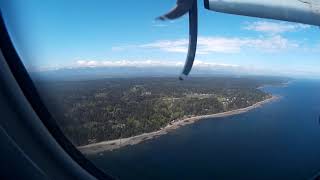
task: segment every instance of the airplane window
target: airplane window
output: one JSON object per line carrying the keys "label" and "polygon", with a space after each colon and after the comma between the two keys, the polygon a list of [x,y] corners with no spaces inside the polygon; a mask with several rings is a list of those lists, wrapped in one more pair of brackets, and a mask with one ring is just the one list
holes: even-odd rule
{"label": "airplane window", "polygon": [[[44,103],[65,135],[80,152],[102,170],[120,179],[301,179],[309,179],[315,177],[320,170],[320,79],[319,60],[320,50],[319,27],[297,23],[220,13],[206,10],[202,1],[198,1],[198,46],[193,68],[189,76],[182,81],[178,78],[184,66],[189,43],[188,16],[165,21],[155,19],[171,9],[175,1],[164,0],[154,1],[147,0],[133,1],[129,0],[113,1],[96,0],[90,1],[63,1],[12,0],[8,2],[0,1],[1,12],[14,45],[22,61],[29,73]],[[208,7],[217,11],[228,11],[221,6],[242,8],[241,3],[234,6],[212,4]],[[245,16],[259,13],[255,10],[246,9]],[[294,18],[300,14],[294,12],[289,16]],[[234,8],[230,13],[239,14]],[[312,12],[316,14],[314,6]],[[218,3],[223,1],[211,1]]]}

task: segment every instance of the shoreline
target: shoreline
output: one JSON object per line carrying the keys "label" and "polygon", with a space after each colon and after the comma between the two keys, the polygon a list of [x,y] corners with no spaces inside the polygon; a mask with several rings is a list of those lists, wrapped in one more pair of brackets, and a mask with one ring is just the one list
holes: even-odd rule
{"label": "shoreline", "polygon": [[278,100],[281,96],[272,95],[271,97],[247,107],[229,111],[208,115],[203,115],[191,117],[175,121],[171,123],[157,131],[142,134],[126,138],[104,141],[100,142],[77,147],[82,153],[87,154],[95,154],[100,153],[106,151],[111,151],[125,146],[138,144],[144,141],[148,140],[153,139],[162,135],[169,133],[169,132],[179,128],[196,122],[204,119],[213,118],[218,118],[231,116],[241,114],[260,107],[265,104]]}
{"label": "shoreline", "polygon": [[284,87],[284,88],[289,86],[294,80],[289,80],[289,81],[278,84],[272,85],[265,84],[267,85],[262,85],[256,88],[260,90],[267,87]]}

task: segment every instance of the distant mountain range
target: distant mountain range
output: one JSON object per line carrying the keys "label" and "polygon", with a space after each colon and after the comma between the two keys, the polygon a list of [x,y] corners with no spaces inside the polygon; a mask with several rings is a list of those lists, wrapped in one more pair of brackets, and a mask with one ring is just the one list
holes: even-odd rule
{"label": "distant mountain range", "polygon": [[[51,70],[36,72],[32,72],[31,74],[34,79],[41,80],[85,80],[105,78],[128,77],[140,77],[144,76],[151,77],[179,77],[182,67],[80,67],[78,68],[64,68],[55,70]],[[195,67],[191,72],[190,76],[241,76],[254,75],[262,75],[237,67],[229,67],[227,68],[223,67],[205,68],[203,67],[199,68]]]}

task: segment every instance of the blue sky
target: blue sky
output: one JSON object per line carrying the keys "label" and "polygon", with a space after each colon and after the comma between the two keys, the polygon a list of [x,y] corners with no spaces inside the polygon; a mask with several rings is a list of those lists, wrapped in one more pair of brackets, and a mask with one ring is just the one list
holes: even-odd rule
{"label": "blue sky", "polygon": [[[8,1],[0,0],[1,10],[5,18],[15,45],[27,68],[31,70],[42,70],[60,68],[95,67],[104,66],[182,66],[186,55],[188,29],[187,16],[174,21],[163,22],[155,21],[155,17],[161,15],[174,6],[176,0],[141,0],[137,1],[129,0],[67,0],[27,0],[12,0]],[[238,71],[246,71],[258,74],[271,74],[320,77],[320,62],[319,58],[320,52],[320,31],[318,27],[225,14],[209,11],[203,8],[203,2],[199,0],[199,43],[195,66],[207,68],[232,68]]]}

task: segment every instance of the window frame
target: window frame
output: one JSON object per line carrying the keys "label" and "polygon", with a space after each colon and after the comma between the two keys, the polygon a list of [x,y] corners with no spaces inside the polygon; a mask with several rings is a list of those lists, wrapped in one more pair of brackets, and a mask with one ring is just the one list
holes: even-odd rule
{"label": "window frame", "polygon": [[107,174],[98,168],[79,151],[64,134],[59,126],[57,122],[50,113],[47,108],[44,104],[29,74],[21,60],[12,42],[9,34],[6,27],[4,19],[0,10],[0,49],[5,60],[10,70],[21,90],[23,94],[30,104],[34,111],[48,131],[54,138],[64,151],[84,169],[93,176],[98,179],[113,179],[115,178]]}

